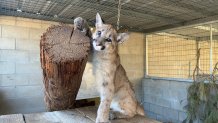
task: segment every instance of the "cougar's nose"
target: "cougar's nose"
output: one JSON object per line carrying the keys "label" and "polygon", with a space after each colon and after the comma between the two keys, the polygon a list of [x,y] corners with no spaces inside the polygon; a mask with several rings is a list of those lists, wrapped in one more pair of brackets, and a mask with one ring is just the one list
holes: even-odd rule
{"label": "cougar's nose", "polygon": [[92,39],[92,42],[94,42],[96,46],[101,46],[103,44],[95,39]]}
{"label": "cougar's nose", "polygon": [[96,42],[96,46],[102,46],[102,43],[98,42]]}

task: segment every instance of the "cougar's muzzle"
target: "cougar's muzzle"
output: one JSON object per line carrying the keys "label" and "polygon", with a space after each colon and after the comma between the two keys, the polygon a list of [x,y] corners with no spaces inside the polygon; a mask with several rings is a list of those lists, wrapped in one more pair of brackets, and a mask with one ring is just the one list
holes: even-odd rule
{"label": "cougar's muzzle", "polygon": [[93,46],[95,50],[100,51],[105,49],[105,47],[103,43],[104,42],[98,41],[100,40],[93,39],[92,42],[93,42]]}

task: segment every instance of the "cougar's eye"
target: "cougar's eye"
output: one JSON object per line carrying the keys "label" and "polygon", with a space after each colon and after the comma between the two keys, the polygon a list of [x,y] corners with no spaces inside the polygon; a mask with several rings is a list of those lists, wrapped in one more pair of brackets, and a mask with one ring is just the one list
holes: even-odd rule
{"label": "cougar's eye", "polygon": [[101,35],[101,31],[98,31],[97,34],[99,37]]}
{"label": "cougar's eye", "polygon": [[109,38],[104,39],[108,42],[109,42],[113,41]]}

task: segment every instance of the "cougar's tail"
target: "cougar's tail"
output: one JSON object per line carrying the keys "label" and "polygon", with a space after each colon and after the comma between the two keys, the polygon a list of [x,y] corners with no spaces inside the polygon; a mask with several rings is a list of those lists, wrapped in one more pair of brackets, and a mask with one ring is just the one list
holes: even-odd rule
{"label": "cougar's tail", "polygon": [[143,108],[138,102],[137,104],[137,108],[136,111],[137,109],[137,114],[144,116],[145,116],[145,113]]}

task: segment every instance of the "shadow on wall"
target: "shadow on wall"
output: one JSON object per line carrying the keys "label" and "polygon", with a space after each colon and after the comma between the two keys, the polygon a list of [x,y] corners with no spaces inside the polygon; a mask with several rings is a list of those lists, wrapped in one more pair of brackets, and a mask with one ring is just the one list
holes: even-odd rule
{"label": "shadow on wall", "polygon": [[0,89],[0,115],[7,114],[9,114],[11,111],[11,107],[7,102],[4,97],[2,93],[3,93]]}
{"label": "shadow on wall", "polygon": [[133,87],[135,94],[136,97],[140,104],[141,102],[142,104],[143,99],[142,101],[142,78],[140,78],[130,79],[130,78],[129,76],[130,81]]}

